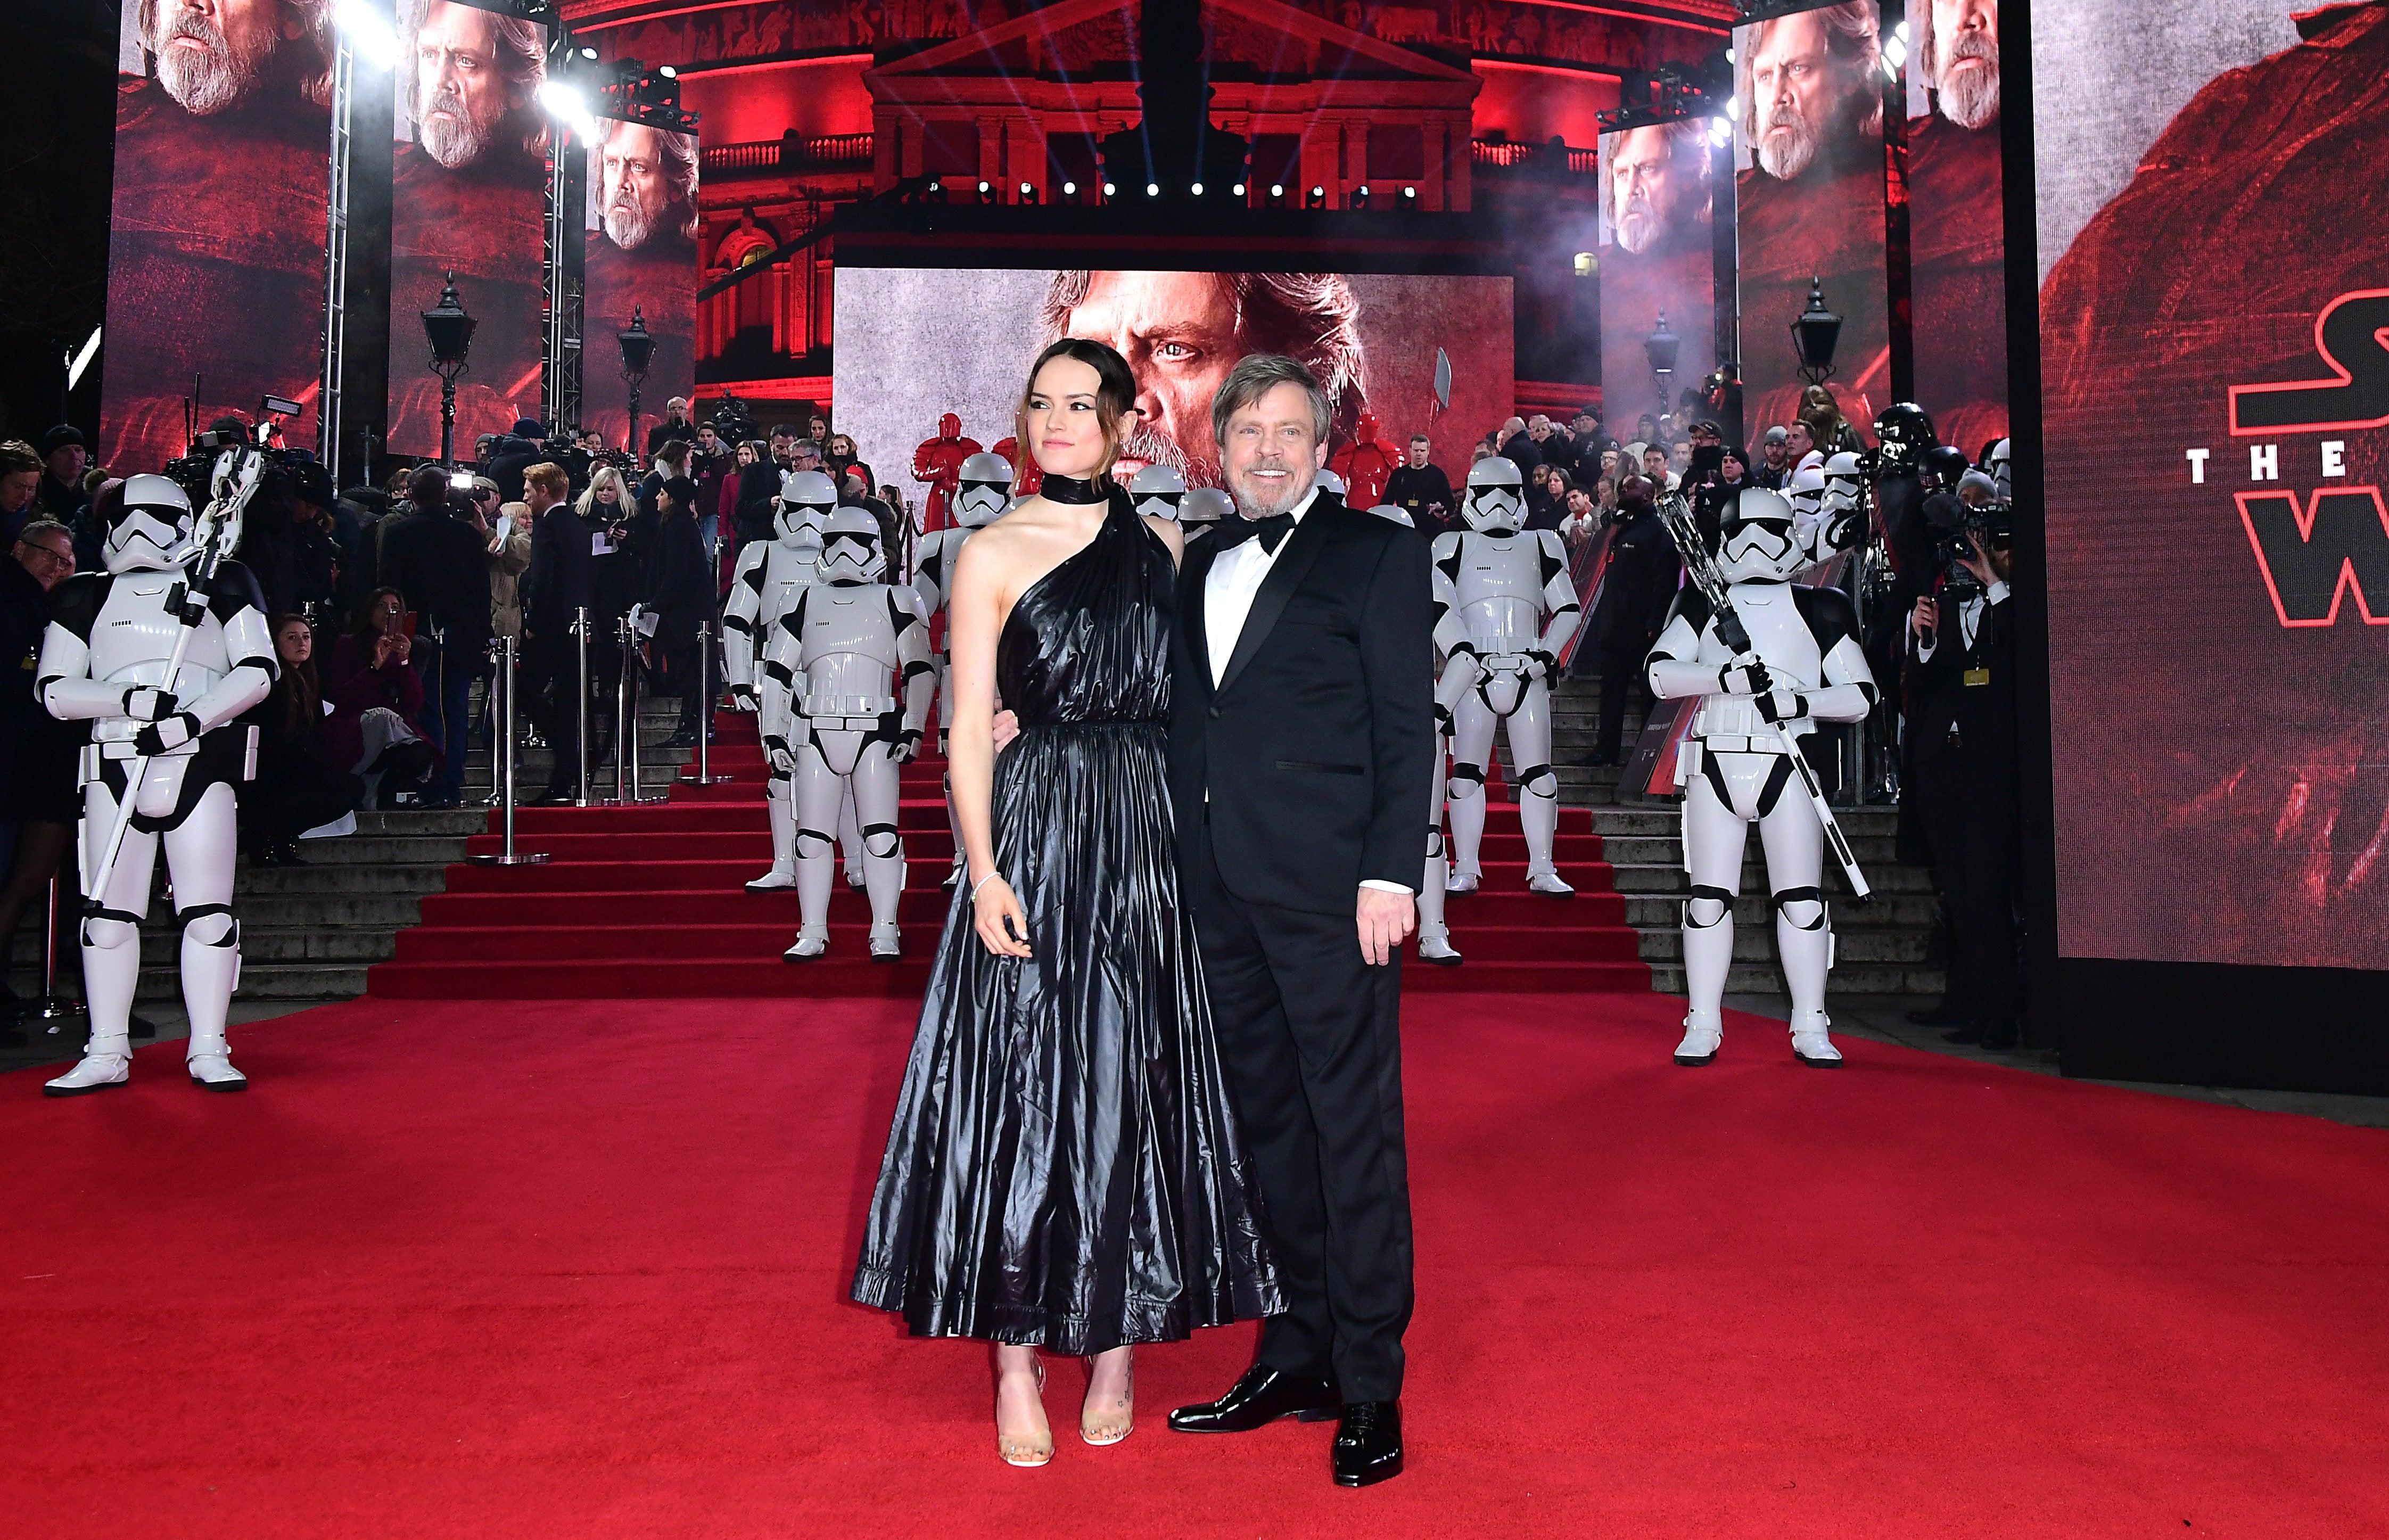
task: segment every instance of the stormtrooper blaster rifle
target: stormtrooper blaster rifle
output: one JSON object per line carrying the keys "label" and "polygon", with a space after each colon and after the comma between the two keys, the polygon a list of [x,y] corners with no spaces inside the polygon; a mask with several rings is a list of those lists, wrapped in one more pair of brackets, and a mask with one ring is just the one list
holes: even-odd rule
{"label": "stormtrooper blaster rifle", "polygon": [[[1718,638],[1742,661],[1757,656],[1750,637],[1731,601],[1729,587],[1700,533],[1688,504],[1680,494],[1671,492],[1658,499],[1656,511],[1679,550],[1693,585],[1707,602]],[[1859,899],[1868,899],[1871,890],[1817,781],[1813,768],[1780,721],[1766,723],[1789,762],[1820,823],[1827,844]]]}
{"label": "stormtrooper blaster rifle", "polygon": [[[167,594],[164,608],[181,622],[158,692],[162,698],[172,699],[190,642],[209,611],[209,589],[220,566],[238,546],[246,506],[258,490],[266,464],[266,453],[255,444],[226,448],[217,458],[211,477],[210,501],[196,524],[196,554],[184,577]],[[134,814],[153,755],[136,755],[127,771],[127,784],[108,842],[99,859],[83,872],[84,913],[96,914]]]}

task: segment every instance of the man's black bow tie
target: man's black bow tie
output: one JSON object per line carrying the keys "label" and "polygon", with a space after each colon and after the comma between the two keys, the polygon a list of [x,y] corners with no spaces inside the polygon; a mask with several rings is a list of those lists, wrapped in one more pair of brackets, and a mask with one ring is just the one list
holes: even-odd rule
{"label": "man's black bow tie", "polygon": [[1230,550],[1247,540],[1258,538],[1266,552],[1273,555],[1279,545],[1295,528],[1296,520],[1292,513],[1283,513],[1257,519],[1240,518],[1221,522],[1217,536],[1221,550]]}

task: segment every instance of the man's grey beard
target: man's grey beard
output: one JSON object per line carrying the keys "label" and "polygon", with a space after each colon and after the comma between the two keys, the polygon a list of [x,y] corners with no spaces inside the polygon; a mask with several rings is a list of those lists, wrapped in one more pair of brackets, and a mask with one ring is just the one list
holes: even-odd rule
{"label": "man's grey beard", "polygon": [[[444,87],[423,106],[417,125],[419,141],[428,153],[443,167],[454,170],[474,163],[489,148],[492,135],[473,120],[460,95],[453,87]],[[432,116],[442,106],[452,110],[454,117],[443,119]]]}
{"label": "man's grey beard", "polygon": [[[211,115],[238,102],[257,84],[274,50],[271,37],[252,53],[245,53],[202,15],[182,10],[157,40],[156,67],[160,82],[177,103],[195,115]],[[199,51],[175,46],[173,39],[188,36],[205,45]]]}
{"label": "man's grey beard", "polygon": [[[1939,62],[1938,105],[1942,113],[1958,126],[1972,130],[1986,126],[1999,115],[2000,87],[1998,49],[1976,33],[1962,33],[1949,43],[1945,56]],[[1952,70],[1950,66],[1962,57],[1982,60],[1986,68],[1967,70]]]}
{"label": "man's grey beard", "polygon": [[1183,446],[1140,416],[1136,426],[1128,433],[1119,446],[1118,456],[1178,469],[1190,488],[1213,485],[1220,479],[1220,467],[1217,460],[1190,453]]}
{"label": "man's grey beard", "polygon": [[[1761,127],[1757,155],[1761,167],[1771,176],[1787,181],[1798,178],[1814,163],[1824,138],[1795,104],[1771,108]],[[1786,131],[1784,137],[1779,138],[1774,131],[1780,129]]]}
{"label": "man's grey beard", "polygon": [[607,235],[618,248],[630,250],[640,246],[654,233],[656,222],[650,219],[645,210],[633,196],[619,196],[606,210],[603,223]]}
{"label": "man's grey beard", "polygon": [[1265,457],[1250,469],[1283,469],[1291,472],[1279,497],[1273,502],[1262,496],[1260,488],[1247,483],[1244,477],[1230,475],[1228,488],[1242,516],[1256,520],[1289,511],[1308,494],[1315,478],[1315,470],[1306,477],[1300,464]]}
{"label": "man's grey beard", "polygon": [[1629,200],[1627,209],[1619,217],[1617,230],[1619,245],[1629,253],[1641,253],[1656,243],[1662,231],[1662,223],[1647,197],[1638,195]]}

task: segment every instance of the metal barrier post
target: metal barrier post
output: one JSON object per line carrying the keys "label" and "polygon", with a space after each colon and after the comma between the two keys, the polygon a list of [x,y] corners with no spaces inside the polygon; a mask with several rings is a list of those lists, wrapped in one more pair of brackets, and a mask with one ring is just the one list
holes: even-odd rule
{"label": "metal barrier post", "polygon": [[713,629],[710,622],[700,622],[697,633],[700,655],[700,671],[699,683],[702,705],[696,771],[693,774],[683,773],[677,778],[681,783],[700,785],[728,783],[734,777],[712,775],[709,766],[709,745],[713,731],[718,685],[714,677]]}
{"label": "metal barrier post", "polygon": [[575,708],[577,768],[575,807],[585,808],[594,805],[590,791],[591,769],[589,745],[592,724],[590,716],[589,612],[585,606],[576,606],[572,632],[576,639],[578,692]]}
{"label": "metal barrier post", "polygon": [[507,636],[494,639],[491,644],[496,665],[492,677],[493,689],[500,689],[496,704],[500,757],[495,766],[503,805],[503,848],[501,853],[470,855],[465,859],[471,864],[507,866],[546,863],[551,858],[547,853],[519,853],[517,848],[517,801],[516,737],[517,729],[517,638]]}
{"label": "metal barrier post", "polygon": [[630,694],[633,664],[631,648],[631,630],[628,616],[618,617],[616,628],[618,643],[618,674],[616,709],[617,734],[614,745],[616,769],[614,802],[618,805],[631,800],[629,776],[630,760],[636,735],[636,725]]}
{"label": "metal barrier post", "polygon": [[43,949],[43,990],[40,999],[30,1003],[24,1013],[26,1020],[44,1023],[45,1035],[59,1035],[64,1023],[87,1016],[87,1009],[82,1002],[58,996],[57,986],[58,957],[57,927],[61,913],[61,878],[55,870],[49,880],[45,910],[46,926]]}

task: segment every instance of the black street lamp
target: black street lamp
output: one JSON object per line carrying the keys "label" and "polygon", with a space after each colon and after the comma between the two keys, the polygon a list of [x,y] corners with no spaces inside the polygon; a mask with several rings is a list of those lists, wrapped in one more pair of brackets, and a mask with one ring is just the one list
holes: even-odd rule
{"label": "black street lamp", "polygon": [[1669,411],[1669,385],[1679,356],[1680,340],[1669,331],[1664,311],[1658,313],[1656,329],[1644,339],[1643,345],[1659,399],[1659,415],[1666,416]]}
{"label": "black street lamp", "polygon": [[644,464],[639,443],[639,427],[641,414],[641,386],[649,370],[657,339],[645,327],[641,308],[635,305],[633,317],[629,326],[617,334],[621,355],[621,374],[629,385],[630,436],[626,447],[634,458],[634,464]]}
{"label": "black street lamp", "polygon": [[469,345],[477,322],[462,308],[451,271],[445,274],[442,292],[437,306],[420,313],[431,351],[430,368],[442,379],[441,459],[443,465],[454,467],[453,445],[455,411],[455,379],[467,369]]}
{"label": "black street lamp", "polygon": [[1799,363],[1799,374],[1811,385],[1821,385],[1834,371],[1833,360],[1844,319],[1826,309],[1820,278],[1812,277],[1812,287],[1804,312],[1791,323],[1794,345]]}

